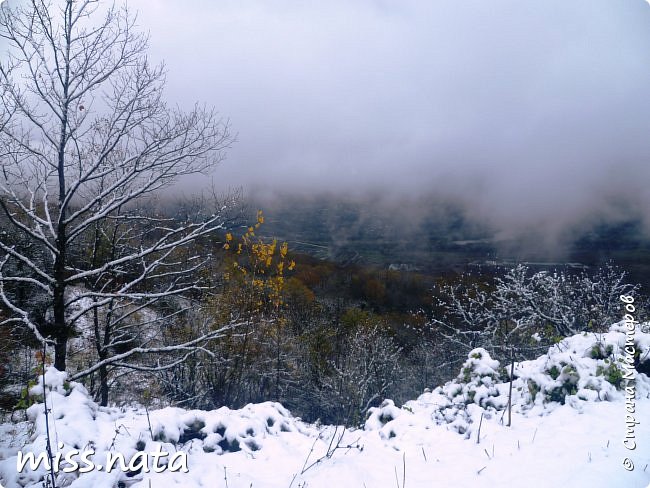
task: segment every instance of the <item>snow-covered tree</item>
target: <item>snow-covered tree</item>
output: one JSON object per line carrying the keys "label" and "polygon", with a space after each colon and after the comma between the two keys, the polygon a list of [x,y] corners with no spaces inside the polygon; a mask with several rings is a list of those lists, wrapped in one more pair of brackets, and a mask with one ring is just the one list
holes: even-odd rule
{"label": "snow-covered tree", "polygon": [[605,330],[613,322],[620,320],[621,314],[619,295],[636,292],[638,286],[627,283],[625,272],[608,263],[592,275],[585,272],[571,274],[565,271],[543,271],[533,272],[525,265],[514,266],[492,280],[484,280],[466,276],[458,282],[444,284],[439,290],[439,304],[444,312],[442,316],[432,320],[431,325],[438,330],[450,341],[468,350],[477,347],[484,347],[498,355],[515,348],[517,353],[526,356],[553,341],[586,330]]}
{"label": "snow-covered tree", "polygon": [[[122,315],[152,304],[152,300],[184,296],[201,286],[190,277],[206,260],[187,250],[198,240],[213,235],[223,224],[221,212],[187,215],[185,219],[167,219],[146,210],[146,201],[185,175],[209,172],[221,159],[232,140],[228,126],[213,109],[196,106],[188,111],[168,107],[161,94],[165,84],[164,67],[151,65],[147,58],[147,37],[135,30],[135,18],[126,7],[106,6],[91,0],[32,1],[12,7],[5,4],[0,9],[0,34],[9,46],[0,63],[0,206],[6,225],[0,240],[0,297],[11,315],[3,324],[26,326],[38,340],[54,347],[54,367],[65,371],[68,339],[74,335],[80,320],[120,307]],[[157,350],[187,350],[219,335],[227,325]],[[36,315],[26,299],[20,299],[20,295],[36,297],[47,304],[45,313]],[[113,314],[113,324],[125,324]]]}
{"label": "snow-covered tree", "polygon": [[400,348],[390,337],[380,330],[378,324],[369,324],[352,333],[338,361],[330,361],[329,370],[321,374],[319,392],[321,409],[332,417],[346,425],[355,425],[362,421],[368,408],[378,405],[386,396],[390,388],[397,382],[400,375]]}

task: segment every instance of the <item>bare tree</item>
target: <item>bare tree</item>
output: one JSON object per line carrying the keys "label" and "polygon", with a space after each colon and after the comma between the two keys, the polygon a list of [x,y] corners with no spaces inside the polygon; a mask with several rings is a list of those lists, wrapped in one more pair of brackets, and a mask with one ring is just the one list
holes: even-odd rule
{"label": "bare tree", "polygon": [[339,360],[330,362],[330,371],[322,373],[320,379],[320,405],[324,412],[346,425],[359,425],[370,406],[380,404],[400,376],[400,362],[401,348],[388,336],[380,330],[378,324],[372,324],[366,329],[357,330],[350,338]]}
{"label": "bare tree", "polygon": [[490,283],[466,277],[464,281],[444,284],[440,289],[439,304],[444,312],[442,317],[434,318],[430,325],[438,331],[451,343],[467,350],[483,346],[496,355],[513,354],[523,357],[529,356],[560,338],[588,330],[606,330],[611,323],[619,320],[620,308],[619,295],[636,292],[638,286],[627,283],[625,272],[608,263],[591,276],[585,272],[571,274],[564,271],[545,271],[531,272],[527,266],[519,265],[507,270],[502,277],[497,277]]}
{"label": "bare tree", "polygon": [[[135,18],[126,7],[104,7],[95,0],[63,0],[51,3],[33,0],[27,6],[0,7],[0,35],[9,43],[9,51],[0,65],[0,204],[10,232],[0,236],[0,296],[12,316],[3,323],[26,326],[38,340],[54,346],[56,369],[65,370],[68,339],[75,333],[79,321],[112,313],[113,331],[119,331],[125,314],[163,298],[183,296],[202,286],[189,278],[203,264],[205,259],[180,252],[223,227],[220,211],[173,220],[145,211],[147,199],[184,176],[207,172],[224,157],[224,151],[233,140],[228,125],[213,109],[197,106],[188,111],[168,107],[161,96],[165,83],[164,66],[151,66],[146,55],[148,38],[135,30]],[[150,347],[151,352],[193,348],[222,333],[229,324],[183,341],[181,345]],[[101,360],[90,370],[117,363],[145,350],[141,347]],[[46,302],[46,312],[39,315],[21,296],[26,294]],[[17,236],[28,244],[16,246]],[[115,345],[115,337],[106,344]]]}

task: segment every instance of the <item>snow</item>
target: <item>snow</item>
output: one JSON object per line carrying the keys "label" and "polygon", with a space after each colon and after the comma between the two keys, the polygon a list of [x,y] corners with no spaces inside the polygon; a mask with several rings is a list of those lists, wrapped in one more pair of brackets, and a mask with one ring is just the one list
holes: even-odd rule
{"label": "snow", "polygon": [[[650,482],[650,378],[639,372],[630,384],[610,372],[623,356],[626,342],[625,323],[619,323],[604,334],[580,334],[563,340],[538,359],[516,363],[513,385],[512,427],[506,427],[510,364],[500,364],[482,348],[471,351],[457,378],[399,407],[390,400],[370,409],[363,430],[305,424],[276,402],[254,403],[236,411],[224,407],[212,411],[188,410],[171,407],[150,411],[140,408],[103,408],[93,403],[82,385],[66,381],[66,375],[51,368],[31,392],[35,395],[47,392],[51,439],[55,448],[61,443],[61,452],[92,447],[97,452],[93,460],[101,464],[109,452],[121,452],[128,458],[139,451],[184,451],[188,457],[188,472],[139,473],[130,477],[121,472],[59,473],[58,485],[76,488],[113,488],[120,482],[135,488],[159,487],[300,488],[360,487],[375,488],[403,486],[403,478],[408,488],[452,487],[648,487]],[[0,483],[7,488],[34,488],[43,486],[44,468],[16,473],[17,451],[40,453],[45,450],[45,417],[42,403],[28,408],[26,423],[0,425]],[[635,386],[634,410],[636,450],[627,450],[623,444],[626,432],[626,384]],[[650,355],[650,335],[637,330],[633,340],[643,359]],[[622,463],[629,457],[636,469],[626,472]]]}

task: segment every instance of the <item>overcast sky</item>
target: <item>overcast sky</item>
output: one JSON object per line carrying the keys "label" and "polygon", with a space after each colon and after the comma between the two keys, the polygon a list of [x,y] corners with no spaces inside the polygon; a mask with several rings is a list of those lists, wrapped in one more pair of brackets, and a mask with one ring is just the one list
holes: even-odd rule
{"label": "overcast sky", "polygon": [[131,0],[128,4],[138,10],[140,27],[151,32],[151,58],[165,61],[169,72],[167,99],[177,103],[206,102],[230,119],[238,140],[215,177],[225,185],[303,191],[338,190],[348,195],[375,188],[393,195],[443,194],[468,199],[475,213],[498,224],[535,225],[551,222],[563,227],[602,212],[611,216],[650,212],[650,6],[643,0],[326,0],[319,1],[245,0]]}

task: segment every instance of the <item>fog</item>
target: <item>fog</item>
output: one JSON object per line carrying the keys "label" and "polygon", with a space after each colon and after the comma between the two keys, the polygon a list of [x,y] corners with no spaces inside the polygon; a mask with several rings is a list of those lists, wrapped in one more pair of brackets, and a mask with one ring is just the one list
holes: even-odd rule
{"label": "fog", "polygon": [[363,199],[369,192],[401,205],[431,197],[450,199],[464,206],[470,215],[505,234],[533,229],[554,240],[570,229],[599,220],[643,219],[650,229],[650,134],[650,6],[643,0],[437,0],[433,1],[343,0],[293,2],[280,0],[196,0],[184,2],[168,0],[130,0],[129,5],[139,11],[139,26],[151,33],[150,58],[165,62],[168,72],[167,100],[185,107],[196,101],[217,107],[239,137],[213,178],[221,188],[243,186],[247,195],[268,196],[277,193],[312,194],[322,192]]}

